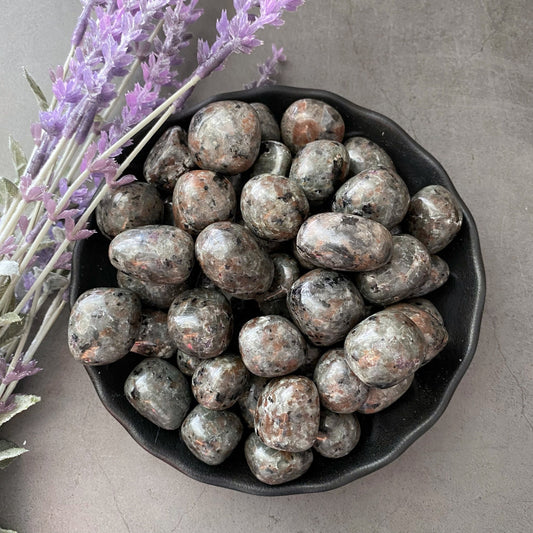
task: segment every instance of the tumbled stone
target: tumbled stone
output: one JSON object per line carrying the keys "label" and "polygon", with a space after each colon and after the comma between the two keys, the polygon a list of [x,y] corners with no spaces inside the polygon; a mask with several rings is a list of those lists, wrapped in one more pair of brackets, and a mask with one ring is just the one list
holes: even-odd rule
{"label": "tumbled stone", "polygon": [[290,151],[284,144],[274,141],[265,141],[261,143],[259,154],[249,173],[251,177],[263,174],[271,174],[283,176],[288,176],[292,160],[292,156]]}
{"label": "tumbled stone", "polygon": [[137,338],[131,350],[132,352],[149,357],[157,357],[166,359],[172,356],[176,351],[175,343],[171,340],[167,326],[167,314],[161,310],[143,309],[139,331]]}
{"label": "tumbled stone", "polygon": [[409,297],[414,298],[423,296],[439,288],[446,283],[450,274],[450,270],[448,264],[443,259],[438,256],[433,254],[431,257],[431,267],[429,275],[425,282],[424,282],[410,293]]}
{"label": "tumbled stone", "polygon": [[184,375],[189,376],[193,376],[194,372],[198,366],[198,365],[204,360],[193,355],[188,354],[180,350],[177,350],[177,364],[178,368]]}
{"label": "tumbled stone", "polygon": [[264,388],[269,381],[269,378],[257,376],[252,374],[245,389],[238,400],[239,409],[244,420],[249,427],[254,428],[254,418],[258,400],[261,393]]}
{"label": "tumbled stone", "polygon": [[365,414],[374,414],[387,408],[399,399],[410,387],[414,379],[414,373],[390,388],[384,388],[370,387],[369,392],[365,401],[358,409],[358,412]]}
{"label": "tumbled stone", "polygon": [[278,123],[269,107],[263,103],[257,102],[250,103],[256,112],[259,119],[261,132],[261,141],[280,141],[280,129]]}
{"label": "tumbled stone", "polygon": [[335,459],[346,456],[355,448],[359,441],[361,433],[361,429],[357,417],[353,414],[340,414],[325,410],[321,410],[319,433],[313,448],[324,457]]}
{"label": "tumbled stone", "polygon": [[272,283],[270,287],[267,291],[256,296],[257,302],[265,302],[283,298],[284,300],[292,285],[300,276],[300,271],[297,262],[287,254],[281,253],[272,253],[270,257],[274,265],[274,275]]}
{"label": "tumbled stone", "polygon": [[355,175],[369,169],[383,167],[395,171],[395,167],[392,160],[385,150],[371,140],[364,137],[352,137],[346,140],[344,144],[348,152],[350,160],[350,174]]}

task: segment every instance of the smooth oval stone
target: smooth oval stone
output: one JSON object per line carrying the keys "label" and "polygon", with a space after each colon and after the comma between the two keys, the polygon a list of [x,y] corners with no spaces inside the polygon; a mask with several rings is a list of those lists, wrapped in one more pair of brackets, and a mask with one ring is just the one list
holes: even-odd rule
{"label": "smooth oval stone", "polygon": [[313,448],[324,457],[335,459],[346,456],[355,448],[359,441],[361,433],[360,425],[356,416],[352,414],[339,414],[326,410],[322,410],[320,418],[319,434]]}
{"label": "smooth oval stone", "polygon": [[158,139],[146,158],[143,170],[146,181],[153,184],[158,188],[167,193],[172,193],[177,180],[179,176],[195,167],[194,160],[187,145],[187,133],[179,126],[173,126],[164,132],[162,136]]}
{"label": "smooth oval stone", "polygon": [[195,370],[192,379],[192,388],[193,394],[198,403],[209,409],[219,410],[226,409],[234,405],[246,388],[249,378],[249,374],[241,358],[237,355],[227,354],[211,359],[202,361]]}
{"label": "smooth oval stone", "polygon": [[297,261],[301,268],[305,270],[312,270],[316,268],[316,265],[308,260],[299,250],[297,246],[297,242],[296,239],[292,241],[292,252],[294,257]]}
{"label": "smooth oval stone", "polygon": [[212,171],[202,170],[195,170],[183,174],[178,180],[174,189],[173,198],[173,209],[175,224],[192,235],[196,235],[210,224],[218,221],[233,220],[236,208],[236,195],[230,181],[225,177]]}
{"label": "smooth oval stone", "polygon": [[345,126],[342,116],[330,105],[322,101],[314,99],[307,98],[295,101],[286,109],[282,117],[280,127],[282,140],[294,154],[295,153],[309,143],[317,140],[324,139],[341,142],[344,136]]}
{"label": "smooth oval stone", "polygon": [[188,141],[189,148],[197,165],[203,169],[230,174],[234,174],[246,171],[252,166],[259,152],[261,137],[260,123],[256,111],[247,103],[236,101],[218,101],[201,108],[192,118],[189,128]]}
{"label": "smooth oval stone", "polygon": [[309,211],[309,205],[303,190],[294,182],[285,177],[271,174],[263,174],[252,178],[245,184],[242,192],[240,202],[242,216],[245,222],[255,235],[263,239],[274,241],[286,241],[295,237],[301,225],[308,215]]}
{"label": "smooth oval stone", "polygon": [[272,283],[274,272],[274,264],[266,252],[262,250],[250,231],[240,225],[229,222],[219,222],[210,225],[199,234],[196,241],[196,255],[204,273],[219,287],[231,293],[259,293],[267,291]]}
{"label": "smooth oval stone", "polygon": [[184,419],[189,409],[191,400],[188,381],[180,371],[167,361],[157,358],[148,358],[137,365],[127,377],[124,387],[124,393],[130,404],[144,417],[163,429],[174,430],[178,428]]}
{"label": "smooth oval stone", "polygon": [[188,354],[180,350],[177,350],[177,364],[178,368],[184,375],[189,376],[193,376],[194,372],[198,366],[198,365],[204,360],[193,355]]}
{"label": "smooth oval stone", "polygon": [[128,230],[116,236],[111,242],[109,249],[109,258],[112,265],[119,270],[144,281],[157,283],[178,284],[184,282],[189,276],[194,265],[194,242],[191,236],[183,230],[172,226],[155,225]]}
{"label": "smooth oval stone", "polygon": [[230,304],[224,296],[218,290],[202,289],[193,289],[184,292],[176,297],[168,312],[168,332],[180,351],[204,359],[215,357],[223,353],[230,343],[233,330],[233,316]]}
{"label": "smooth oval stone", "polygon": [[251,374],[246,388],[239,398],[238,403],[242,417],[249,427],[254,428],[254,418],[258,400],[261,393],[264,388],[269,381],[268,378],[258,376]]}
{"label": "smooth oval stone", "polygon": [[411,235],[392,236],[393,246],[391,260],[383,266],[371,271],[357,273],[356,278],[356,284],[363,297],[371,303],[382,305],[389,305],[407,297],[429,277],[431,266],[430,256],[423,244]]}
{"label": "smooth oval stone", "polygon": [[291,286],[300,276],[300,271],[297,262],[287,254],[281,253],[273,253],[270,257],[274,265],[274,276],[271,286],[267,291],[256,296],[256,299],[260,302],[265,302],[283,298],[284,300]]}
{"label": "smooth oval stone", "polygon": [[316,365],[314,372],[313,380],[317,387],[322,405],[331,411],[337,413],[352,413],[356,411],[365,400],[368,393],[368,387],[352,372],[347,363],[342,349],[333,349],[325,353],[320,359]]}
{"label": "smooth oval stone", "polygon": [[410,387],[414,379],[414,374],[412,374],[392,387],[386,388],[379,388],[373,387],[369,388],[369,393],[364,403],[358,408],[358,412],[365,414],[373,414],[384,410],[398,400]]}
{"label": "smooth oval stone", "polygon": [[164,213],[164,204],[155,187],[147,183],[139,182],[133,182],[107,192],[96,208],[96,220],[99,230],[107,237],[111,239],[125,230],[148,225],[158,224],[162,222]]}
{"label": "smooth oval stone", "polygon": [[389,229],[398,225],[403,219],[409,207],[410,197],[406,184],[394,171],[383,168],[366,170],[349,179],[337,190],[332,206],[332,211],[357,215],[368,218],[380,223]]}
{"label": "smooth oval stone", "polygon": [[246,368],[255,375],[266,377],[274,377],[286,375],[295,371],[305,361],[306,345],[304,337],[292,322],[281,316],[270,315],[254,318],[245,323],[239,334],[239,350]]}
{"label": "smooth oval stone", "polygon": [[269,485],[279,485],[296,479],[302,476],[308,470],[312,463],[313,459],[313,454],[311,450],[307,450],[302,452],[292,452],[276,450],[267,446],[260,440],[258,436],[252,433],[246,441],[244,449],[245,458],[248,465],[254,476],[260,481]]}
{"label": "smooth oval stone", "polygon": [[372,315],[355,326],[347,335],[344,346],[345,356],[347,364],[360,380],[371,387],[387,388],[395,385],[416,371],[423,362],[426,350],[426,343],[422,334],[416,324],[400,311],[386,310]]}
{"label": "smooth oval stone", "polygon": [[415,323],[421,332],[426,342],[426,350],[424,360],[422,364],[426,364],[444,349],[448,341],[448,333],[442,321],[428,312],[417,306],[403,302],[387,308],[397,310],[403,313]]}
{"label": "smooth oval stone", "polygon": [[305,260],[320,267],[344,271],[363,271],[376,269],[388,262],[392,252],[392,237],[389,231],[382,225],[372,220],[357,216],[340,213],[320,213],[309,218],[303,223],[297,235],[296,244],[298,251]]}
{"label": "smooth oval stone", "polygon": [[443,325],[444,325],[443,318],[438,310],[434,305],[434,304],[427,299],[423,298],[416,298],[412,299],[406,300],[406,302],[428,313]]}
{"label": "smooth oval stone", "polygon": [[417,192],[411,200],[408,212],[405,219],[406,230],[423,243],[431,254],[435,254],[446,247],[450,243],[461,228],[463,217],[462,210],[454,196],[444,187],[439,185],[430,185]]}
{"label": "smooth oval stone", "polygon": [[149,357],[170,358],[176,351],[176,347],[169,334],[167,326],[167,314],[161,310],[143,309],[139,331],[137,338],[131,350],[132,352]]}
{"label": "smooth oval stone", "polygon": [[262,103],[258,102],[249,103],[256,112],[259,120],[261,133],[261,141],[280,141],[280,129],[278,123],[269,107]]}
{"label": "smooth oval stone", "polygon": [[263,390],[257,405],[255,419],[255,429],[257,434],[266,445],[275,449],[293,452],[301,452],[311,448],[318,434],[320,411],[318,392],[314,383],[309,379],[302,376],[286,376],[271,380]]}
{"label": "smooth oval stone", "polygon": [[329,346],[341,341],[354,325],[362,319],[364,311],[364,302],[355,285],[346,277],[336,272],[322,269],[315,269],[300,277],[292,286],[287,297],[287,304],[291,317],[300,330],[310,339],[313,344],[321,346]]}
{"label": "smooth oval stone", "polygon": [[337,188],[345,181],[349,166],[348,154],[344,146],[339,142],[328,140],[318,140],[308,144],[301,149],[295,157],[292,163],[289,175],[290,179],[296,182],[302,189],[310,202],[317,204],[332,196]]}
{"label": "smooth oval stone", "polygon": [[362,137],[352,137],[346,140],[344,144],[348,152],[350,160],[350,173],[354,175],[366,170],[374,168],[383,167],[395,171],[395,167],[392,160],[385,150],[369,139]]}
{"label": "smooth oval stone", "polygon": [[271,174],[283,176],[288,176],[292,160],[292,156],[290,150],[282,143],[274,141],[265,141],[261,143],[259,155],[249,172],[251,177],[263,174]]}
{"label": "smooth oval stone", "polygon": [[120,271],[117,271],[117,282],[119,287],[131,290],[136,293],[144,305],[155,307],[163,310],[167,310],[176,296],[187,289],[187,282],[176,284],[156,283],[142,280]]}
{"label": "smooth oval stone", "polygon": [[433,254],[431,257],[431,267],[429,276],[421,285],[413,290],[409,296],[412,298],[423,296],[439,288],[446,283],[449,277],[450,271],[448,264],[443,259],[438,256]]}
{"label": "smooth oval stone", "polygon": [[130,290],[118,288],[94,288],[85,292],[78,298],[71,311],[68,326],[68,344],[71,353],[76,360],[88,365],[102,365],[114,362],[128,354],[137,337],[141,321],[141,303],[138,297]]}
{"label": "smooth oval stone", "polygon": [[185,444],[194,456],[208,465],[218,465],[225,461],[236,447],[242,436],[243,428],[241,422],[236,414],[228,410],[218,411],[208,409],[198,404],[184,420],[181,429],[181,436]]}

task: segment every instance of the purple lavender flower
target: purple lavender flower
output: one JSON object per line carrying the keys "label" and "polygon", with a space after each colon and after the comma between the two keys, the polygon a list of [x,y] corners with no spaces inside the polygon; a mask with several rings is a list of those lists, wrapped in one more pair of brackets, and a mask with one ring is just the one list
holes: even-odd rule
{"label": "purple lavender flower", "polygon": [[266,60],[263,64],[258,65],[258,69],[260,76],[258,80],[245,84],[244,89],[250,89],[258,87],[272,85],[276,83],[273,77],[277,75],[277,68],[279,64],[286,61],[286,57],[283,53],[283,48],[278,48],[272,43],[272,56]]}

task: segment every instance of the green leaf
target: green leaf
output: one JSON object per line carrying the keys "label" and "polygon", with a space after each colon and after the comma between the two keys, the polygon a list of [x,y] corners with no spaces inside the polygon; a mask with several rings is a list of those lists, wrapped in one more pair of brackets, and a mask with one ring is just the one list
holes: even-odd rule
{"label": "green leaf", "polygon": [[26,168],[27,164],[27,158],[22,147],[19,142],[14,139],[10,134],[9,136],[9,149],[11,153],[12,159],[13,164],[17,174],[17,177],[20,178],[23,174]]}
{"label": "green leaf", "polygon": [[25,68],[23,67],[24,74],[37,101],[41,110],[43,111],[47,111],[49,106],[46,97],[41,89],[37,83]]}
{"label": "green leaf", "polygon": [[11,201],[11,200],[15,199],[18,195],[18,189],[17,185],[10,180],[4,177],[0,177],[0,204],[7,207]]}
{"label": "green leaf", "polygon": [[11,410],[5,413],[0,414],[0,426],[1,426],[12,418],[17,414],[27,409],[36,403],[37,403],[42,399],[39,397],[34,395],[22,394],[17,394],[13,396],[15,405]]}
{"label": "green leaf", "polygon": [[18,322],[20,322],[22,319],[19,315],[13,312],[8,312],[0,316],[0,326],[2,326]]}
{"label": "green leaf", "polygon": [[9,441],[5,440],[0,440],[0,470],[5,468],[17,457],[28,451],[27,449],[19,447],[15,444]]}

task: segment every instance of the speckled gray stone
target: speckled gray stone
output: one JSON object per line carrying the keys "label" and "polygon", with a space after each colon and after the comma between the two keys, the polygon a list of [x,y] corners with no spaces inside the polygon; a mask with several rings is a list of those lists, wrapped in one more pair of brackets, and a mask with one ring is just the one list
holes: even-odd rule
{"label": "speckled gray stone", "polygon": [[189,148],[197,165],[203,169],[230,174],[234,174],[246,171],[252,166],[259,152],[261,137],[260,123],[256,111],[247,103],[236,101],[218,101],[207,105],[201,109],[193,116],[189,127],[188,138]]}
{"label": "speckled gray stone", "polygon": [[415,298],[406,300],[406,302],[428,313],[432,316],[442,324],[444,325],[442,316],[438,310],[433,303],[429,300],[425,298]]}
{"label": "speckled gray stone", "polygon": [[264,388],[269,381],[269,378],[257,376],[251,374],[246,388],[239,398],[238,403],[242,417],[248,426],[253,429],[254,427],[254,419],[258,400],[261,393]]}
{"label": "speckled gray stone", "polygon": [[280,141],[280,128],[272,112],[268,106],[259,102],[252,102],[250,104],[256,112],[259,120],[261,133],[261,141]]}
{"label": "speckled gray stone", "polygon": [[358,321],[362,319],[364,310],[364,302],[355,285],[345,276],[337,272],[321,269],[315,269],[300,277],[292,286],[287,297],[287,305],[293,321],[304,334],[315,344],[321,346],[330,346],[344,339],[345,336]]}
{"label": "speckled gray stone", "polygon": [[309,205],[304,192],[297,183],[285,177],[271,174],[264,174],[251,178],[245,185],[242,191],[240,202],[242,216],[248,227],[252,230],[254,234],[263,239],[275,241],[286,241],[295,237],[301,225],[308,215],[309,211]]}
{"label": "speckled gray stone", "polygon": [[178,349],[177,351],[176,360],[178,368],[184,375],[188,376],[192,376],[197,366],[204,360],[197,357],[186,353]]}
{"label": "speckled gray stone", "polygon": [[225,461],[233,451],[242,437],[243,428],[238,416],[234,413],[226,410],[220,411],[210,410],[198,404],[189,414],[184,421],[181,428],[181,437],[188,448],[196,458],[209,465],[218,465]]}
{"label": "speckled gray stone", "polygon": [[154,225],[125,231],[115,237],[109,247],[109,257],[112,265],[119,270],[142,280],[157,283],[178,284],[183,282],[190,276],[194,263],[194,243],[192,237],[184,231],[173,226]]}
{"label": "speckled gray stone", "polygon": [[371,387],[387,388],[395,385],[415,372],[423,362],[426,350],[426,342],[420,330],[413,321],[400,311],[384,310],[369,317],[358,324],[348,334],[345,341],[344,348],[346,361],[351,370],[366,384]]}
{"label": "speckled gray stone", "polygon": [[171,340],[167,326],[167,315],[164,311],[149,309],[143,309],[139,331],[137,338],[131,350],[131,351],[147,357],[157,357],[166,359],[172,356],[176,351],[175,343]]}
{"label": "speckled gray stone", "polygon": [[282,143],[274,141],[265,141],[261,143],[259,154],[253,166],[249,171],[249,175],[252,177],[258,175],[267,173],[284,176],[288,176],[292,160],[292,156],[290,150]]}
{"label": "speckled gray stone", "polygon": [[209,409],[218,410],[227,409],[235,404],[247,386],[250,375],[243,363],[242,359],[238,355],[226,354],[211,359],[202,361],[196,368],[192,377],[192,392],[198,403]]}
{"label": "speckled gray stone", "polygon": [[309,379],[302,376],[286,376],[271,380],[262,391],[257,406],[255,418],[255,429],[257,434],[267,446],[280,450],[294,452],[301,452],[311,448],[318,434],[320,411],[318,392],[314,383]]}
{"label": "speckled gray stone", "polygon": [[303,190],[309,201],[315,204],[322,202],[333,195],[335,191],[346,179],[349,166],[349,156],[344,146],[339,142],[328,140],[317,140],[306,145],[296,155],[292,163],[289,175],[290,179],[296,182]]}
{"label": "speckled gray stone", "polygon": [[195,167],[194,159],[191,155],[187,145],[187,133],[179,126],[173,126],[164,132],[163,134],[157,141],[149,153],[145,161],[143,170],[146,181],[153,184],[166,193],[172,193],[176,182],[179,176]]}
{"label": "speckled gray stone", "polygon": [[384,388],[370,387],[369,392],[365,401],[358,409],[358,412],[365,414],[373,414],[384,410],[398,400],[410,387],[414,379],[414,373],[390,388]]}
{"label": "speckled gray stone", "polygon": [[285,145],[287,145],[293,153],[297,152],[307,144],[314,141],[322,139],[332,140],[340,142],[343,140],[345,129],[345,124],[340,114],[330,105],[320,100],[307,98],[294,101],[285,111],[282,117],[280,126],[282,139]]}
{"label": "speckled gray stone", "polygon": [[363,383],[350,369],[345,359],[343,349],[334,349],[324,353],[317,363],[314,371],[313,380],[317,387],[322,405],[326,408],[333,412],[340,413],[352,413],[356,411],[365,400],[368,393],[368,386]]}
{"label": "speckled gray stone", "polygon": [[320,213],[308,218],[302,225],[297,235],[296,244],[299,253],[305,261],[320,267],[344,271],[363,271],[376,269],[389,261],[392,251],[392,237],[389,231],[382,225],[372,220],[357,216],[340,213]]}
{"label": "speckled gray stone", "polygon": [[444,285],[448,279],[450,274],[450,270],[448,264],[441,258],[437,255],[433,254],[431,257],[431,266],[430,273],[425,282],[411,292],[410,297],[414,298],[426,295]]}
{"label": "speckled gray stone", "polygon": [[404,234],[392,237],[393,245],[391,260],[383,266],[371,271],[356,273],[356,284],[364,298],[371,303],[382,305],[389,305],[407,297],[429,277],[431,268],[431,257],[423,244],[411,235]]}
{"label": "speckled gray stone", "polygon": [[417,192],[411,200],[408,212],[405,219],[405,224],[407,231],[421,241],[428,249],[430,253],[435,254],[444,248],[450,243],[461,228],[463,213],[457,201],[447,189],[439,185],[430,185]]}
{"label": "speckled gray stone", "polygon": [[239,335],[239,349],[244,363],[250,372],[256,375],[264,377],[274,377],[286,375],[295,371],[305,362],[306,344],[304,337],[294,324],[282,316],[274,315],[268,315],[250,319],[241,329]]}
{"label": "speckled gray stone", "polygon": [[269,256],[274,264],[274,276],[271,286],[267,291],[256,296],[256,299],[260,302],[265,302],[285,298],[292,285],[300,276],[300,270],[297,261],[287,254],[281,253],[274,253]]}
{"label": "speckled gray stone", "polygon": [[323,409],[320,418],[319,434],[313,448],[324,457],[335,459],[346,456],[355,448],[359,441],[361,434],[361,428],[357,417],[353,414],[339,414]]}
{"label": "speckled gray stone", "polygon": [[188,354],[204,359],[215,357],[223,353],[230,343],[233,330],[233,316],[230,304],[224,296],[217,290],[203,289],[191,289],[177,296],[173,302],[168,312],[168,326],[169,334],[180,350]]}
{"label": "speckled gray stone", "polygon": [[191,399],[188,381],[178,369],[167,361],[157,358],[148,358],[137,365],[132,371],[126,380],[124,387],[125,396],[132,406],[143,416],[161,428],[173,431],[179,427],[186,415],[190,406]]}
{"label": "speckled gray stone", "polygon": [[342,212],[362,216],[376,221],[388,228],[393,228],[402,221],[409,207],[410,197],[406,184],[394,171],[388,169],[381,168],[366,170],[349,179],[337,190],[332,206],[333,212]]}
{"label": "speckled gray stone", "polygon": [[139,331],[141,320],[141,303],[138,297],[130,290],[119,288],[94,288],[85,292],[78,298],[71,311],[68,326],[68,345],[71,353],[76,360],[88,365],[102,365],[114,362],[128,354],[136,339]]}
{"label": "speckled gray stone", "polygon": [[348,152],[350,160],[350,174],[355,175],[366,170],[373,168],[383,167],[395,171],[395,167],[392,160],[385,150],[371,140],[364,137],[352,137],[346,140],[344,144]]}
{"label": "speckled gray stone", "polygon": [[308,470],[312,463],[313,459],[312,449],[301,452],[291,452],[276,450],[267,446],[260,440],[258,436],[252,433],[248,438],[245,444],[244,452],[247,463],[254,476],[263,483],[270,485],[277,485],[289,482],[302,476]]}
{"label": "speckled gray stone", "polygon": [[156,188],[148,183],[140,182],[133,182],[107,192],[96,208],[96,220],[99,230],[107,237],[111,239],[120,233],[128,229],[162,223],[164,212],[164,204]]}

